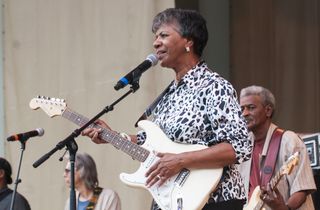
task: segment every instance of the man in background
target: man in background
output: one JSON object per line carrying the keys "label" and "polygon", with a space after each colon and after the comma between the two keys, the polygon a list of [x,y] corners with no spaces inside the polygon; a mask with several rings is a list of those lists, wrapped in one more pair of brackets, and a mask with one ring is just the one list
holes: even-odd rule
{"label": "man in background", "polygon": [[[251,197],[254,190],[257,186],[262,186],[261,195],[257,196],[265,203],[264,206],[266,209],[279,210],[297,209],[302,210],[313,210],[314,207],[310,193],[316,190],[316,188],[309,159],[304,142],[293,131],[284,131],[271,122],[275,109],[275,99],[273,95],[268,89],[258,86],[250,86],[241,90],[240,95],[240,106],[253,142],[254,146],[251,159],[240,166],[240,171],[245,181],[245,186],[249,200],[249,204],[251,204]],[[299,151],[298,164],[293,169],[291,173],[282,177],[275,188],[268,183],[292,155]],[[274,170],[271,176],[270,180],[262,178],[268,173],[266,166],[272,166],[272,164],[268,165],[272,159],[270,156],[274,156]],[[274,151],[278,151],[275,155],[267,149]],[[278,145],[273,142],[279,142]]]}

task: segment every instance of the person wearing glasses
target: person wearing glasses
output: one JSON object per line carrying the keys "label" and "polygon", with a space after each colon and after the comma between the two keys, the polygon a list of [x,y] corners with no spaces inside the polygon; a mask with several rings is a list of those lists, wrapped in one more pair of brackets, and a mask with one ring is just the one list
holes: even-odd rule
{"label": "person wearing glasses", "polygon": [[[76,198],[76,202],[77,210],[84,210],[88,209],[101,210],[121,210],[121,206],[120,199],[117,193],[111,189],[99,187],[98,175],[95,162],[89,154],[85,153],[77,153],[75,161],[75,182]],[[70,162],[68,162],[65,168],[64,175],[65,182],[68,187],[70,187]],[[65,206],[65,210],[69,210],[70,206],[70,197],[66,202]]]}

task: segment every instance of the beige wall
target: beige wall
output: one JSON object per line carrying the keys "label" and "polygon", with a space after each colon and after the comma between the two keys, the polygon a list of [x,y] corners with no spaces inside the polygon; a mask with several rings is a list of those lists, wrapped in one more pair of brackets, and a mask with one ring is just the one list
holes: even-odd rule
{"label": "beige wall", "polygon": [[[4,69],[5,135],[31,130],[38,127],[44,127],[45,133],[44,137],[30,139],[27,143],[20,175],[22,181],[17,190],[25,195],[29,201],[33,210],[54,209],[62,209],[69,192],[64,185],[63,175],[64,163],[57,161],[63,151],[56,152],[52,157],[36,169],[31,166],[37,159],[54,148],[56,144],[70,134],[77,126],[60,117],[51,118],[41,110],[34,111],[29,108],[29,101],[37,95],[42,95],[66,99],[68,107],[86,116],[91,117],[122,95],[127,90],[115,91],[113,87],[117,80],[146,58],[148,54],[152,52],[152,44],[153,36],[150,29],[153,16],[165,8],[174,6],[174,0],[121,0],[117,1],[105,0],[30,0],[26,1],[12,0],[5,0],[3,9],[4,25]],[[117,178],[120,172],[134,172],[137,168],[139,163],[108,145],[96,145],[86,138],[80,136],[77,140],[80,151],[89,153],[96,159],[101,186],[109,187],[117,191],[121,197],[123,209],[131,209],[136,210],[149,209],[151,198],[145,191],[127,187]],[[138,131],[133,125],[146,106],[155,98],[171,79],[173,73],[169,70],[156,67],[142,75],[140,82],[141,88],[116,106],[114,111],[102,117],[116,130],[130,133]],[[5,142],[5,156],[12,163],[15,179],[21,145],[17,142],[9,143]]]}

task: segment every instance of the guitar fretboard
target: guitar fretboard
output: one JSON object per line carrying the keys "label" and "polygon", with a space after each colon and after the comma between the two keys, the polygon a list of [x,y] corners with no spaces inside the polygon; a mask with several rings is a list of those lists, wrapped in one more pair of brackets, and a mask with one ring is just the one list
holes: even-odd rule
{"label": "guitar fretboard", "polygon": [[[111,144],[116,148],[126,153],[132,157],[132,158],[137,160],[141,162],[144,162],[148,156],[150,152],[144,148],[136,144],[129,141],[118,134],[114,132],[100,126],[99,125],[91,124],[89,127],[101,128],[102,130],[99,137],[105,141]],[[73,122],[79,126],[81,127],[89,121],[89,119],[75,112],[68,108],[66,108],[64,112],[62,114],[63,117]]]}

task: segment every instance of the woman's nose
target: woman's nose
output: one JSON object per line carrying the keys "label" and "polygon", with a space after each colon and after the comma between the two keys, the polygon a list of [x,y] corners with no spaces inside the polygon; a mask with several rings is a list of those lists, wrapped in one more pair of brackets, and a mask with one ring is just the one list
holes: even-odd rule
{"label": "woman's nose", "polygon": [[156,49],[160,47],[159,46],[161,45],[161,42],[157,39],[155,39],[153,43],[153,47]]}

